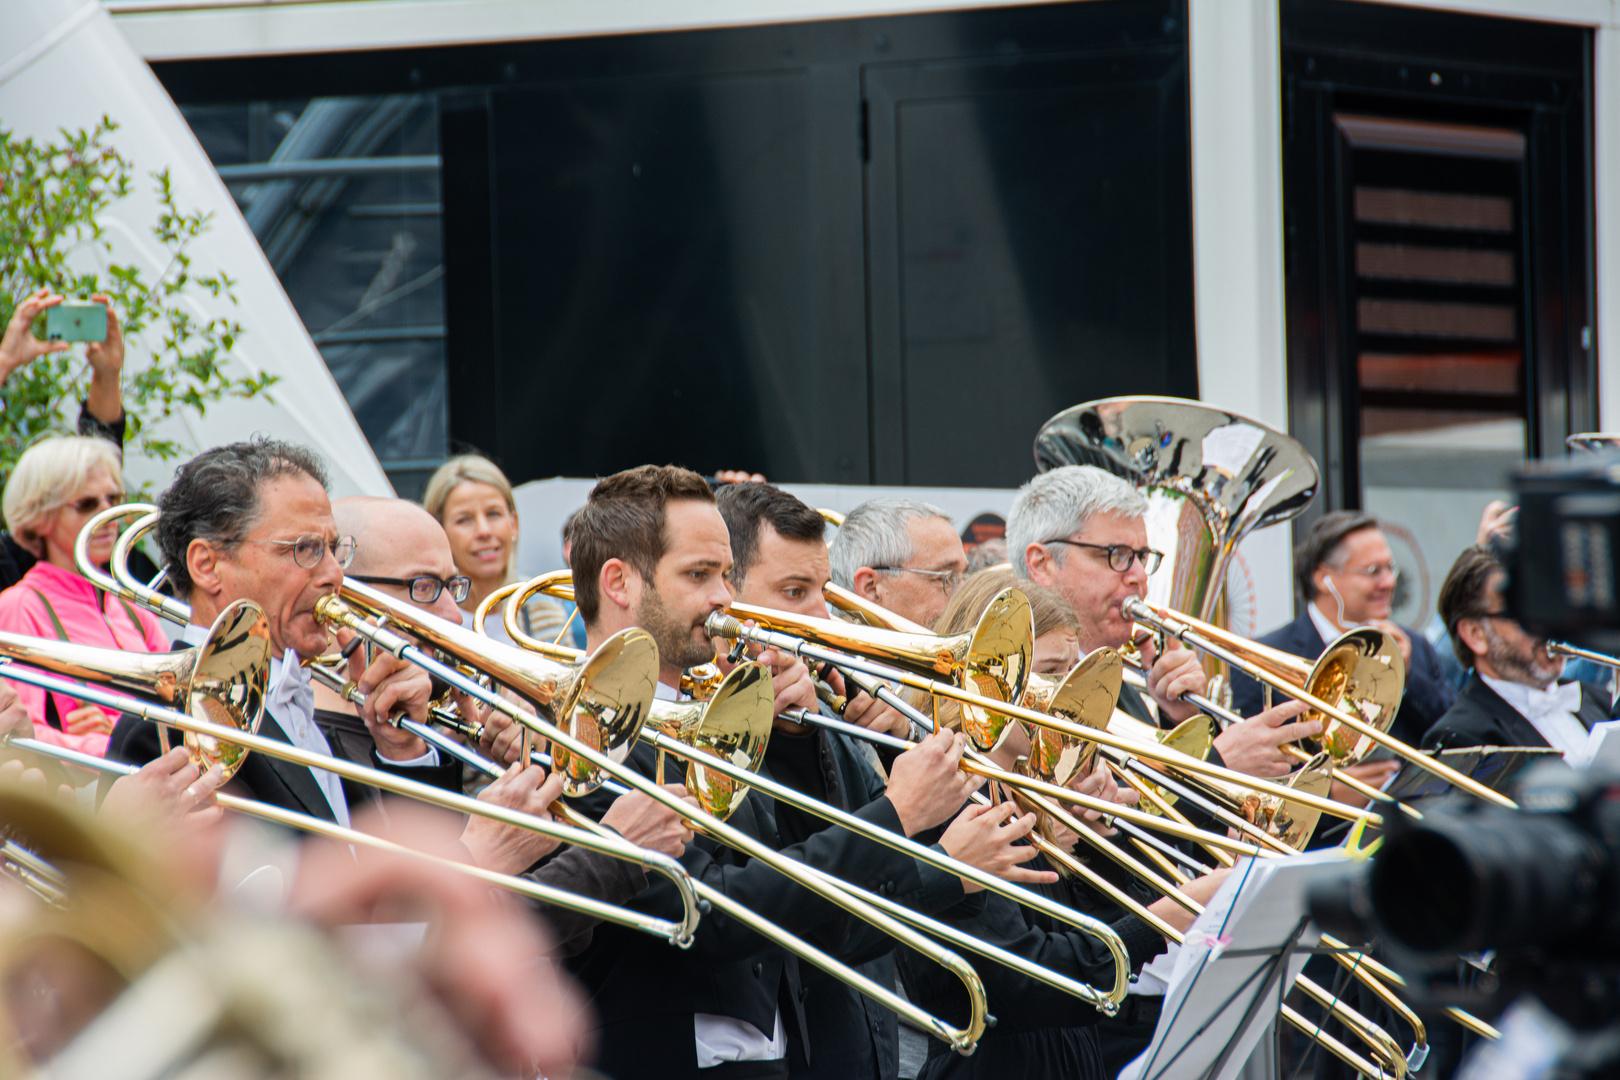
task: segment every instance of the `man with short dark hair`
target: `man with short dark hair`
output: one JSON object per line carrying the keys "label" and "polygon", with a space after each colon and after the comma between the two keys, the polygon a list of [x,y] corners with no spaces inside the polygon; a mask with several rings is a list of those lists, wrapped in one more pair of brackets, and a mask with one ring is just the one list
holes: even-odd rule
{"label": "man with short dark hair", "polygon": [[[598,1067],[622,1080],[641,1077],[722,1079],[788,1076],[788,1025],[816,1067],[817,1035],[807,1029],[797,960],[718,911],[705,916],[690,950],[682,953],[639,933],[605,925],[573,967],[593,996],[600,1027]],[[713,658],[704,620],[732,600],[725,580],[733,565],[729,533],[708,484],[697,474],[673,466],[645,466],[602,479],[567,527],[575,594],[591,649],[622,628],[641,627],[653,635],[660,649],[660,697],[676,697],[683,668]],[[922,911],[940,911],[963,900],[962,881],[837,827],[814,832],[795,844],[785,835],[774,800],[754,789],[729,821],[782,853]],[[691,872],[783,927],[837,954],[863,936],[850,915],[757,863],[700,836],[682,857]],[[975,782],[958,771],[962,739],[946,732],[896,759],[887,792],[852,812],[883,827],[908,836],[935,828],[955,816]],[[1003,851],[1032,827],[1033,817],[1004,828],[1004,818],[988,814],[954,822],[939,842],[945,851],[981,850],[986,839]],[[673,890],[656,880],[638,903],[659,914],[674,912]],[[802,670],[778,674],[777,703],[809,677]],[[643,745],[631,752],[630,766],[651,775],[656,755]]]}
{"label": "man with short dark hair", "polygon": [[[1331,640],[1356,627],[1370,625],[1388,632],[1400,647],[1407,674],[1405,693],[1389,733],[1413,746],[1454,701],[1453,689],[1445,680],[1435,648],[1421,634],[1404,629],[1391,620],[1391,606],[1399,571],[1390,548],[1376,518],[1358,511],[1338,511],[1321,516],[1308,530],[1294,552],[1295,577],[1304,606],[1296,620],[1258,639],[1260,643],[1315,662]],[[1251,715],[1260,709],[1264,699],[1260,684],[1244,675],[1233,676],[1234,707],[1242,714]],[[1388,777],[1361,776],[1375,786]]]}
{"label": "man with short dark hair", "polygon": [[[332,747],[315,722],[313,690],[302,662],[324,653],[330,636],[313,614],[317,600],[336,591],[355,550],[352,537],[338,535],[327,493],[325,468],[316,455],[303,447],[267,439],[216,447],[183,464],[159,501],[161,514],[156,531],[177,597],[191,604],[192,620],[181,633],[186,644],[199,644],[218,615],[236,600],[250,600],[262,607],[268,620],[272,658],[267,704],[259,734],[328,756]],[[420,739],[389,724],[386,718],[401,710],[420,722],[426,719],[432,684],[422,669],[382,652],[363,671],[359,652],[351,660],[351,675],[368,700],[360,715],[375,743],[371,765],[441,787],[459,789],[459,767],[443,761]],[[231,782],[259,800],[348,825],[350,802],[367,796],[364,788],[341,781],[335,774],[251,753]],[[160,748],[155,725],[126,714],[114,728],[108,757],[138,764],[157,758]]]}
{"label": "man with short dark hair", "polygon": [[[823,618],[829,617],[822,591],[830,576],[823,516],[792,495],[766,483],[741,483],[722,487],[717,493],[718,506],[729,532],[734,562],[728,578],[735,597],[743,603]],[[828,1080],[893,1080],[899,1071],[897,1016],[818,968],[800,967],[805,1016],[812,1056],[797,1039],[790,1039],[789,1066],[793,1077],[824,1077]],[[884,782],[851,737],[777,717],[765,764],[777,781],[845,810],[856,810],[883,794]],[[892,942],[881,934],[862,932],[879,954],[869,959],[843,953],[867,976],[885,987],[896,985]],[[860,693],[844,714],[852,722],[874,722],[895,734],[909,736],[909,721]],[[783,841],[797,842],[828,827],[826,820],[780,805],[775,814]]]}
{"label": "man with short dark hair", "polygon": [[1552,746],[1574,766],[1590,764],[1589,734],[1594,725],[1609,720],[1607,704],[1600,692],[1579,682],[1559,682],[1566,661],[1547,652],[1547,640],[1529,634],[1506,613],[1502,593],[1506,575],[1499,561],[1488,551],[1475,547],[1464,550],[1452,567],[1439,593],[1438,610],[1448,629],[1458,659],[1472,674],[1454,703],[1422,737],[1423,749],[1481,746]]}

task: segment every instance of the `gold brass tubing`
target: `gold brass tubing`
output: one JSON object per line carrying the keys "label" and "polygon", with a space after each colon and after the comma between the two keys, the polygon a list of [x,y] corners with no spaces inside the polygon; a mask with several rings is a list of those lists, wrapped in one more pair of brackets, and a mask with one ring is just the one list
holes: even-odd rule
{"label": "gold brass tubing", "polygon": [[[112,574],[117,583],[117,593],[125,598],[142,604],[161,616],[184,625],[190,620],[190,607],[183,602],[168,596],[136,580],[128,567],[128,560],[133,548],[156,524],[158,514],[154,506],[151,512],[136,521],[127,529],[114,546],[110,568]],[[81,539],[85,537],[85,532],[81,530]]]}
{"label": "gold brass tubing", "polygon": [[322,769],[348,779],[454,811],[486,817],[505,824],[534,831],[613,857],[637,863],[669,877],[681,894],[687,911],[680,925],[683,938],[689,942],[700,916],[689,873],[674,859],[620,840],[613,840],[577,830],[541,818],[328,755],[319,754],[254,733],[202,720],[183,712],[151,704],[143,699],[106,691],[94,685],[77,686],[72,691],[62,689],[63,681],[5,660],[0,665],[4,677],[64,693],[77,693],[81,699],[116,708],[154,724],[163,724],[303,766]]}
{"label": "gold brass tubing", "polygon": [[[693,827],[759,861],[902,942],[950,971],[963,983],[970,1000],[970,1018],[966,1028],[953,1028],[939,1020],[923,1025],[962,1054],[970,1053],[985,1029],[988,1015],[983,985],[976,972],[962,958],[861,900],[854,885],[834,886],[741,830],[695,810],[654,782],[573,737],[548,720],[480,687],[477,696],[515,721],[545,737],[558,746],[684,817]],[[329,596],[317,601],[317,617],[326,624],[348,627],[395,656],[420,664],[456,685],[461,677],[446,665],[438,664],[398,633],[369,623],[341,599]],[[790,934],[766,923],[765,937],[782,947],[799,952]],[[416,623],[443,623],[429,614],[413,612],[407,617]],[[844,979],[841,964],[832,973]],[[463,661],[475,661],[477,656],[460,656]],[[471,693],[471,687],[457,687]]]}
{"label": "gold brass tubing", "polygon": [[[378,836],[264,802],[219,791],[214,794],[215,802],[222,808],[346,844],[356,844],[416,858],[543,903],[563,907],[674,942],[683,935],[681,925],[515,875],[509,875],[413,849]],[[35,740],[0,739],[0,745],[11,745],[31,753],[60,760],[84,769],[123,776],[139,771],[132,767]]]}
{"label": "gold brass tubing", "polygon": [[[880,676],[917,690],[973,706],[1007,717],[1043,726],[1067,735],[1093,741],[1101,745],[1181,770],[1236,784],[1349,820],[1363,820],[1374,827],[1383,825],[1381,816],[1370,811],[1350,808],[1338,802],[1212,765],[1187,755],[1142,745],[1099,729],[1077,724],[1012,703],[966,691],[946,682],[924,678],[903,669],[884,665],[888,669]],[[710,616],[709,625],[716,635],[730,638],[750,636],[759,641],[758,632],[746,629],[736,617],[717,613]],[[1145,815],[1147,822],[1128,817],[1133,822],[1162,828],[1157,819]],[[805,641],[790,634],[780,634],[782,638]],[[1229,848],[1249,854],[1247,848]],[[1019,778],[1021,784],[1029,778]],[[1195,840],[1200,837],[1182,837]]]}
{"label": "gold brass tubing", "polygon": [[1510,809],[1517,809],[1517,804],[1511,799],[1487,787],[1376,728],[1346,710],[1336,708],[1307,691],[1279,678],[1261,667],[1239,657],[1232,651],[1207,639],[1188,617],[1153,606],[1132,596],[1122,603],[1122,613],[1139,621],[1147,622],[1224,661],[1265,685],[1305,703],[1312,709],[1375,741],[1428,772],[1477,797]]}
{"label": "gold brass tubing", "polygon": [[91,537],[108,522],[119,518],[137,515],[148,515],[156,512],[157,508],[151,504],[139,503],[122,503],[99,511],[86,521],[75,540],[74,551],[75,562],[80,574],[98,587],[115,595],[122,595],[124,590],[116,579],[90,561],[88,548]]}
{"label": "gold brass tubing", "polygon": [[1551,655],[1582,659],[1614,669],[1620,669],[1620,658],[1610,655],[1581,648],[1565,642],[1549,641],[1547,645],[1547,652]]}
{"label": "gold brass tubing", "polygon": [[[1048,855],[1107,894],[1116,902],[1173,942],[1182,943],[1184,936],[1133,898],[1117,889],[1076,858],[1042,839],[1039,844]],[[1369,1046],[1384,1050],[1391,1062],[1400,1062],[1398,1075],[1404,1076],[1405,1060],[1388,1034],[1342,1002],[1335,1002],[1327,992],[1302,975],[1297,981],[1302,990],[1339,1015],[1353,1030],[1364,1025],[1357,1033]],[[1173,901],[1195,915],[1203,912],[1203,906],[1122,852],[1121,864]],[[1054,815],[1066,828],[1099,847],[1113,848],[1080,822],[1056,807],[1039,800],[1030,801]],[[1318,1034],[1318,1029],[1296,1013],[1288,1017],[1285,1005],[1285,1017],[1308,1034]],[[1414,1028],[1420,1045],[1427,1045],[1424,1030],[1420,1021]],[[1376,992],[1380,989],[1393,996],[1387,988],[1373,985],[1366,975],[1358,976]],[[1403,1003],[1397,1008],[1408,1016],[1413,1016]],[[1380,1045],[1380,1035],[1388,1044]]]}
{"label": "gold brass tubing", "polygon": [[[1115,986],[1105,994],[1089,987],[1088,1003],[1101,1006],[1101,998],[1118,1005],[1129,990],[1129,961],[1122,941],[1106,924],[1036,892],[1009,883],[967,864],[962,864],[914,842],[796,790],[692,748],[664,734],[643,729],[642,738],[656,748],[692,760],[763,791],[775,799],[942,869],[969,879],[986,889],[1072,926],[1103,941],[1115,963]],[[1024,961],[1016,965],[1021,972],[1036,978],[1039,966]]]}

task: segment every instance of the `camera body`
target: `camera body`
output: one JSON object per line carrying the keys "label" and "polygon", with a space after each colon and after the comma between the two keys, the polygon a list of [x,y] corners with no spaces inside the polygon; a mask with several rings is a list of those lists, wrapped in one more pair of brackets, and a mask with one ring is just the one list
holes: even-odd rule
{"label": "camera body", "polygon": [[1583,453],[1567,461],[1528,467],[1513,478],[1519,504],[1514,541],[1500,553],[1508,572],[1507,609],[1529,633],[1557,640],[1570,641],[1605,652],[1620,652],[1620,451]]}
{"label": "camera body", "polygon": [[[1313,890],[1308,901],[1313,916],[1324,929],[1354,941],[1378,940],[1390,962],[1401,971],[1420,1006],[1457,1006],[1492,1016],[1521,994],[1532,994],[1574,1029],[1595,1029],[1620,1020],[1620,773],[1579,772],[1557,761],[1529,769],[1516,794],[1519,811],[1456,796],[1425,807],[1421,822],[1391,814],[1382,846],[1369,863],[1348,872],[1345,878]],[[1474,968],[1459,980],[1459,957],[1493,954],[1488,970]]]}

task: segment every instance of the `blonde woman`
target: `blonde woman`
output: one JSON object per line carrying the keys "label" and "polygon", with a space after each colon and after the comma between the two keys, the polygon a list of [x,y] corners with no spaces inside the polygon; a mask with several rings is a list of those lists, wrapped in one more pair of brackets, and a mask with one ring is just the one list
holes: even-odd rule
{"label": "blonde woman", "polygon": [[[486,458],[469,454],[449,458],[430,478],[421,503],[440,522],[448,536],[458,570],[473,583],[465,599],[459,602],[465,624],[470,625],[471,616],[483,599],[503,585],[516,580],[516,556],[519,527],[512,486],[500,469]],[[561,606],[547,597],[533,597],[524,607],[519,620],[527,634],[551,640],[562,630],[566,619]],[[496,608],[486,626],[498,636],[504,638]]]}
{"label": "blonde woman", "polygon": [[[103,592],[78,573],[74,557],[74,544],[85,522],[97,512],[124,501],[119,448],[99,437],[63,436],[41,441],[23,454],[3,491],[3,512],[15,541],[39,559],[17,584],[0,593],[0,630],[132,652],[166,651],[170,645],[153,616]],[[41,739],[99,755],[103,754],[117,713],[23,684],[14,684]],[[118,530],[111,522],[92,537],[89,547],[90,559],[101,567],[107,565]]]}

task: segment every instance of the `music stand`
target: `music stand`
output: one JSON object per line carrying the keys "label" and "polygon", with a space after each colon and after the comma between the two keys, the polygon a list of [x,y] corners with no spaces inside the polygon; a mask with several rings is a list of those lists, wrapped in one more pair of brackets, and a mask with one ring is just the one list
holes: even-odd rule
{"label": "music stand", "polygon": [[1302,969],[1320,934],[1305,912],[1305,894],[1314,881],[1336,874],[1348,859],[1342,852],[1328,849],[1285,859],[1242,859],[1188,932],[1174,968],[1155,1035],[1147,1050],[1121,1072],[1119,1080],[1235,1080],[1260,1041],[1274,1026],[1282,1001]]}

